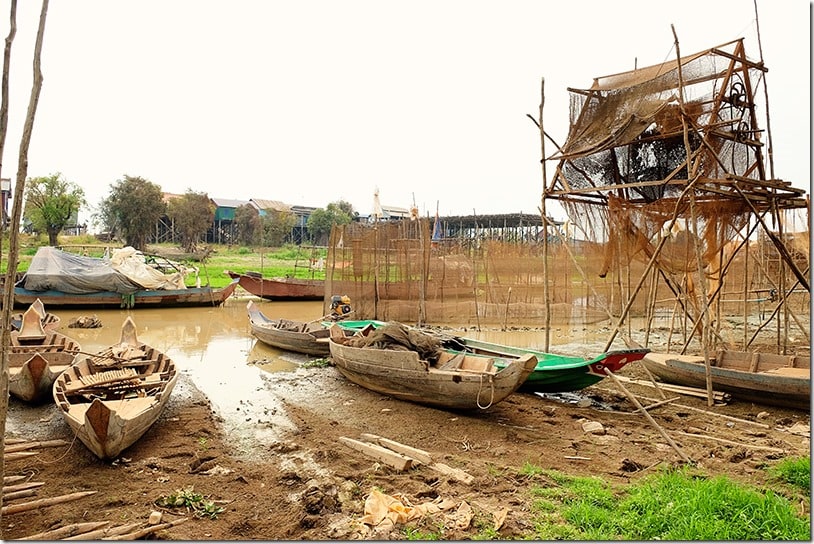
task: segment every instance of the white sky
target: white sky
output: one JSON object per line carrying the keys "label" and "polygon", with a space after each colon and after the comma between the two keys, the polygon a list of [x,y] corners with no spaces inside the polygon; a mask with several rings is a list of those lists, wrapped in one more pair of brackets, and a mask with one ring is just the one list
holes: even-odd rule
{"label": "white sky", "polygon": [[[422,215],[451,215],[538,212],[542,187],[539,132],[526,114],[538,117],[542,81],[545,77],[545,130],[562,145],[568,131],[568,87],[587,88],[594,78],[675,58],[672,23],[683,55],[744,37],[749,58],[760,60],[754,0],[685,0],[676,3],[641,0],[524,1],[432,0],[391,1],[237,0],[228,3],[205,0],[57,0],[50,2],[42,57],[43,84],[29,152],[28,177],[58,173],[83,187],[90,205],[95,206],[124,175],[142,176],[170,192],[200,191],[219,198],[280,200],[293,205],[321,207],[342,198],[363,214],[370,213],[377,186],[382,204],[407,208],[415,201]],[[811,3],[798,0],[757,0],[762,53],[766,66],[776,176],[809,191],[811,154]],[[20,138],[32,82],[32,54],[41,3],[34,0],[18,1],[18,29],[12,51],[10,120],[1,176],[16,179]],[[8,34],[8,2],[2,2],[0,33]]]}

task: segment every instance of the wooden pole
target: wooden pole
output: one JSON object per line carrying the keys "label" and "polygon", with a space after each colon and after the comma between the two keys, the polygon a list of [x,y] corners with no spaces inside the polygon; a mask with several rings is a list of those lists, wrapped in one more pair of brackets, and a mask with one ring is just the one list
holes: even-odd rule
{"label": "wooden pole", "polygon": [[692,462],[666,432],[652,417],[641,404],[636,397],[627,390],[619,379],[608,368],[604,368],[605,373],[612,378],[615,383],[639,410],[665,439],[668,443],[678,454],[685,463],[692,463]]}
{"label": "wooden pole", "polygon": [[[43,0],[41,10],[33,57],[33,81],[28,108],[21,138],[18,157],[18,168],[12,209],[11,228],[9,234],[9,254],[6,273],[0,322],[2,326],[2,336],[0,340],[0,394],[0,452],[5,446],[4,441],[8,408],[8,384],[9,376],[8,347],[11,343],[10,334],[11,315],[13,307],[13,291],[18,263],[19,243],[19,234],[22,211],[22,204],[28,170],[28,151],[31,139],[35,115],[43,79],[41,68],[41,56],[48,4],[48,0]],[[5,474],[5,455],[0,462],[0,473]],[[16,2],[12,2],[12,23],[16,17]],[[2,516],[5,506],[0,511],[0,528],[2,525]],[[7,65],[4,65],[4,82],[7,75]],[[7,49],[11,44],[7,39]],[[2,505],[2,497],[0,497],[0,508]]]}
{"label": "wooden pole", "polygon": [[544,346],[544,351],[548,353],[550,344],[550,331],[551,313],[549,287],[549,281],[550,277],[548,259],[549,261],[549,253],[548,236],[549,232],[546,207],[547,193],[546,163],[545,148],[545,137],[543,119],[543,113],[545,98],[544,87],[545,81],[543,77],[541,80],[541,100],[539,108],[539,120],[538,125],[540,130],[541,150],[541,162],[543,182],[543,188],[541,202],[541,218],[543,225],[543,265],[544,269],[543,274],[544,279],[543,294],[545,303],[544,322],[545,335]]}

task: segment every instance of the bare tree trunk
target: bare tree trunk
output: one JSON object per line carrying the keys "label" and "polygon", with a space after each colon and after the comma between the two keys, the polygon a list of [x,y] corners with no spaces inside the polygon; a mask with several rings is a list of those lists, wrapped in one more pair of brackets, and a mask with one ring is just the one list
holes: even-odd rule
{"label": "bare tree trunk", "polygon": [[[6,420],[8,409],[8,347],[10,343],[10,328],[13,299],[14,281],[18,264],[19,236],[19,228],[22,210],[22,197],[24,193],[28,162],[27,157],[35,115],[43,80],[41,69],[41,56],[45,24],[49,0],[43,0],[33,59],[33,81],[29,104],[19,149],[17,175],[9,233],[9,251],[3,296],[1,319],[2,327],[2,355],[0,359],[0,452],[4,451]],[[5,474],[4,456],[0,456],[0,473]],[[8,64],[4,64],[3,82],[5,86]],[[16,13],[16,3],[12,0],[12,21]],[[9,56],[10,41],[7,40],[6,51]],[[2,509],[0,509],[0,529],[2,526]],[[3,101],[5,102],[7,94],[4,87]],[[2,497],[0,497],[0,507],[2,507]]]}

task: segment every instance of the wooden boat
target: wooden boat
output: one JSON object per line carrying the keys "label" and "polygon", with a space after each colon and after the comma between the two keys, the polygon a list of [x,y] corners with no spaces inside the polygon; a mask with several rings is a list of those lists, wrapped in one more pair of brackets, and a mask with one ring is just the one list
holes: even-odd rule
{"label": "wooden boat", "polygon": [[[306,322],[283,319],[272,319],[266,316],[255,302],[251,300],[247,304],[247,311],[252,333],[259,341],[276,348],[321,357],[328,357],[330,353],[329,342],[329,332],[330,322],[323,321],[322,317],[314,321]],[[375,326],[383,323],[370,320],[361,320],[357,321],[338,321],[339,325],[350,334],[367,326]]]}
{"label": "wooden boat", "polygon": [[190,287],[183,289],[160,289],[140,290],[130,293],[121,293],[108,291],[74,294],[54,290],[32,291],[18,286],[14,288],[14,307],[28,305],[38,298],[48,306],[56,306],[72,308],[143,308],[219,306],[234,293],[238,283],[235,279],[228,285],[222,288],[202,287]]}
{"label": "wooden boat", "polygon": [[[778,355],[758,352],[754,353],[724,350],[717,353],[710,359],[710,372],[713,389],[728,393],[737,400],[809,411],[811,402],[810,381],[810,357]],[[665,382],[706,389],[706,366],[703,356],[681,355],[666,353],[649,353],[643,359],[644,366],[653,374]]]}
{"label": "wooden boat", "polygon": [[52,387],[57,376],[74,363],[81,349],[79,343],[62,334],[44,327],[40,311],[38,305],[32,305],[21,315],[21,324],[19,330],[12,330],[10,334],[10,343],[8,355],[9,374],[8,389],[11,395],[25,402],[36,403],[50,400]]}
{"label": "wooden boat", "polygon": [[228,270],[224,272],[233,279],[237,279],[241,287],[251,294],[258,297],[271,300],[323,300],[325,293],[325,281],[321,279],[308,279],[281,277],[265,278],[260,274],[256,272],[239,273]]}
{"label": "wooden boat", "polygon": [[37,298],[46,306],[115,308],[213,306],[221,305],[237,288],[236,279],[224,288],[200,287],[187,287],[184,282],[185,275],[194,269],[177,270],[178,264],[157,263],[151,266],[146,257],[130,247],[115,250],[110,258],[97,258],[69,253],[50,246],[43,246],[38,249],[24,275],[14,286],[14,305],[23,307],[32,304]]}
{"label": "wooden boat", "polygon": [[[36,299],[31,305],[40,316],[43,329],[48,330],[57,330],[61,323],[61,318],[55,314],[46,311],[44,305],[40,299]],[[11,326],[12,330],[19,330],[22,325],[23,313],[16,313],[11,315]]]}
{"label": "wooden boat", "polygon": [[495,367],[501,368],[505,366],[504,357],[517,357],[524,354],[533,354],[537,360],[537,365],[522,385],[519,390],[527,392],[566,392],[579,390],[597,383],[606,377],[605,368],[616,374],[629,363],[642,359],[650,350],[645,348],[637,349],[613,350],[589,359],[579,357],[543,352],[460,337],[453,337],[442,342],[444,347],[459,352],[496,357]]}
{"label": "wooden boat", "polygon": [[[485,409],[503,400],[519,388],[535,368],[537,360],[533,354],[525,354],[518,357],[491,357],[453,352],[441,348],[439,337],[396,323],[389,323],[382,327],[373,329],[367,336],[346,336],[340,325],[332,325],[329,344],[331,357],[338,371],[351,381],[365,388],[399,399],[442,408],[460,410]],[[383,347],[395,341],[397,349]],[[503,368],[498,368],[495,363],[504,362]]]}
{"label": "wooden boat", "polygon": [[56,379],[53,389],[53,397],[63,418],[84,444],[102,460],[112,460],[141,437],[156,421],[166,405],[179,376],[174,362],[162,352],[137,340],[134,321],[128,316],[123,323],[120,342],[92,356],[81,358]]}

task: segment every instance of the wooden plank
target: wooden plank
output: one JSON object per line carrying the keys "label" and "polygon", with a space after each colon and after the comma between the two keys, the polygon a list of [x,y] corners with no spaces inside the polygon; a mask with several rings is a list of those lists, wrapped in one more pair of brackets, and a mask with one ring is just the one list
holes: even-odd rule
{"label": "wooden plank", "polygon": [[352,449],[359,451],[373,458],[383,462],[391,466],[397,470],[402,471],[409,469],[412,465],[412,459],[376,444],[367,443],[346,437],[340,437],[339,440]]}
{"label": "wooden plank", "polygon": [[373,434],[363,433],[360,437],[364,440],[375,443],[384,447],[407,456],[420,463],[429,464],[433,462],[432,458],[429,452],[416,448]]}

